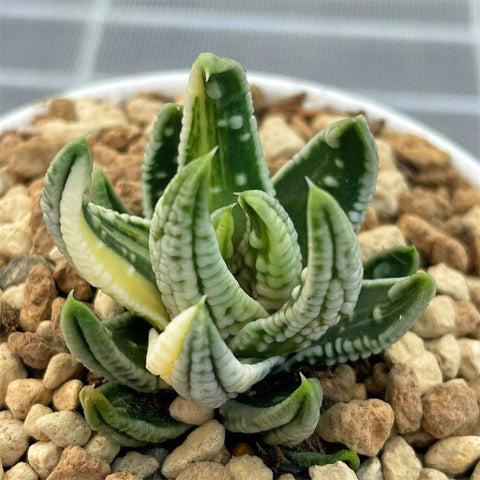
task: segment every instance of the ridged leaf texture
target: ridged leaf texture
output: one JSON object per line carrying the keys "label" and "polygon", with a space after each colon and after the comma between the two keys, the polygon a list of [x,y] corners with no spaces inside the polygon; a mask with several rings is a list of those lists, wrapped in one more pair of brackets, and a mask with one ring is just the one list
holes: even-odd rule
{"label": "ridged leaf texture", "polygon": [[77,359],[91,371],[111,381],[116,382],[142,392],[153,392],[170,387],[158,377],[148,372],[145,366],[150,325],[142,318],[130,312],[118,315],[109,320],[101,321],[86,305],[74,299],[71,293],[62,310],[60,324],[65,340],[70,351]]}
{"label": "ridged leaf texture", "polygon": [[178,437],[190,429],[191,425],[179,422],[158,408],[159,398],[151,395],[139,394],[133,390],[115,383],[109,383],[96,388],[89,386],[84,387],[80,393],[80,400],[86,420],[92,428],[113,442],[127,447],[138,447],[152,442],[157,443]]}
{"label": "ridged leaf texture", "polygon": [[307,379],[302,377],[301,385],[293,392],[281,401],[272,405],[264,406],[255,405],[246,398],[239,400],[228,400],[220,409],[225,427],[232,432],[253,433],[263,433],[264,441],[269,444],[280,444],[288,446],[296,445],[310,436],[314,431],[320,416],[320,408],[322,403],[323,393],[319,381],[315,379]]}
{"label": "ridged leaf texture", "polygon": [[147,359],[147,368],[152,372],[159,375],[176,390],[179,395],[200,405],[215,408],[225,403],[228,399],[248,390],[251,386],[264,378],[274,366],[278,365],[284,360],[279,357],[273,357],[263,361],[254,363],[242,363],[237,360],[222,338],[210,317],[203,298],[198,304],[185,310],[170,323],[162,334],[158,334],[153,328],[151,331]]}

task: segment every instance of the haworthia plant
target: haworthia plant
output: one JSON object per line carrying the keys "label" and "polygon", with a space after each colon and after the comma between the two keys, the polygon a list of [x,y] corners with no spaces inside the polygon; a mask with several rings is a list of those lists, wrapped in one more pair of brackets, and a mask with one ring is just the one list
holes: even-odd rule
{"label": "haworthia plant", "polygon": [[170,418],[162,406],[169,389],[200,405],[216,407],[228,430],[259,434],[269,443],[291,446],[305,439],[316,429],[323,395],[318,380],[303,378],[284,395],[271,390],[269,398],[257,399],[250,388],[270,374],[306,363],[329,363],[368,356],[398,340],[410,327],[435,293],[434,281],[426,273],[417,273],[418,255],[413,248],[398,247],[369,261],[364,271],[356,236],[375,187],[378,161],[375,143],[363,116],[341,120],[318,134],[270,180],[261,147],[248,84],[243,69],[236,61],[201,53],[192,68],[184,106],[166,104],[160,111],[145,152],[142,174],[143,218],[135,216],[127,210],[102,172],[92,173],[92,157],[84,137],[65,145],[52,162],[45,177],[42,206],[47,227],[56,245],[82,277],[126,307],[128,312],[103,322],[88,308],[69,295],[61,314],[61,326],[69,349],[91,370],[109,381],[100,388],[85,387],[80,396],[87,420],[94,429],[123,445],[157,442],[183,434],[189,427]]}

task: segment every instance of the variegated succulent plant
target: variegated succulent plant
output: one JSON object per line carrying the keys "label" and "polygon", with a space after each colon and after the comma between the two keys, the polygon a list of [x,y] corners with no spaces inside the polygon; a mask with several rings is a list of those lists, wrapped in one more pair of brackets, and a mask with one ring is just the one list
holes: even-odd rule
{"label": "variegated succulent plant", "polygon": [[172,419],[163,407],[172,390],[200,405],[218,408],[219,417],[230,431],[263,434],[266,443],[294,445],[312,434],[318,421],[323,393],[317,379],[301,377],[287,392],[270,391],[270,398],[256,398],[251,387],[266,377],[302,364],[343,362],[376,353],[401,338],[432,298],[436,286],[426,273],[416,273],[419,259],[414,248],[400,247],[375,258],[363,267],[357,234],[375,187],[378,161],[375,142],[362,115],[337,122],[322,130],[271,179],[259,140],[249,87],[243,69],[236,61],[201,53],[192,68],[184,105],[165,104],[160,111],[145,152],[142,173],[143,218],[130,214],[101,170],[92,174],[92,157],[85,137],[71,142],[58,153],[47,171],[41,206],[48,229],[59,250],[83,278],[124,305],[128,312],[102,322],[88,307],[69,296],[62,311],[61,326],[68,346],[83,364],[108,381],[100,387],[85,386],[80,395],[86,418],[94,429],[124,445],[158,442],[183,434],[190,426]]}

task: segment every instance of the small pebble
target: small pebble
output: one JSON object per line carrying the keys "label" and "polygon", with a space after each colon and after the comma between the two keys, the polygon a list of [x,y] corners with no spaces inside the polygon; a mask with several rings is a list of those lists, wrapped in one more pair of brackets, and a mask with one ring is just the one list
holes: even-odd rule
{"label": "small pebble", "polygon": [[62,454],[58,463],[48,478],[48,480],[104,480],[107,475],[111,472],[110,465],[97,457],[87,452],[82,448],[78,446],[69,446],[63,450]]}
{"label": "small pebble", "polygon": [[210,460],[220,451],[224,444],[225,438],[225,428],[217,420],[210,420],[189,434],[183,444],[173,450],[165,460],[161,468],[162,474],[168,478],[175,478],[192,463],[206,461]]}
{"label": "small pebble", "polygon": [[9,467],[15,464],[24,454],[27,450],[29,445],[28,436],[23,429],[23,422],[13,418],[8,418],[6,419],[0,419],[0,456],[4,467]]}
{"label": "small pebble", "polygon": [[94,303],[94,308],[95,312],[102,320],[106,320],[116,315],[121,313],[125,310],[123,306],[116,301],[111,297],[105,294],[102,290],[98,289],[95,296]]}
{"label": "small pebble", "polygon": [[262,480],[273,480],[273,472],[263,463],[262,459],[256,456],[244,455],[240,457],[233,457],[225,466],[234,480],[247,480],[251,479]]}
{"label": "small pebble", "polygon": [[381,458],[383,474],[385,480],[417,480],[422,467],[422,463],[416,455],[414,449],[400,436],[396,436],[389,439],[385,444]]}
{"label": "small pebble", "polygon": [[41,480],[45,480],[58,463],[63,449],[50,441],[45,442],[43,441],[39,441],[30,445],[27,454],[28,464],[33,468],[40,478]]}
{"label": "small pebble", "polygon": [[74,446],[83,446],[89,439],[92,433],[91,429],[83,416],[77,412],[67,411],[58,411],[43,416],[37,420],[37,424],[41,431],[46,435],[56,444],[61,447]]}
{"label": "small pebble", "polygon": [[27,378],[28,373],[22,361],[12,353],[7,343],[5,342],[0,344],[0,409],[6,406],[5,400],[9,383],[15,380]]}
{"label": "small pebble", "polygon": [[320,383],[323,391],[323,405],[327,408],[336,403],[343,402],[348,402],[352,399],[354,390],[356,383],[356,377],[355,372],[351,366],[344,364],[340,364],[334,368],[332,379],[328,377],[320,379]]}
{"label": "small pebble", "polygon": [[359,480],[384,480],[382,469],[382,465],[380,460],[377,456],[373,456],[366,459],[355,472]]}
{"label": "small pebble", "polygon": [[151,475],[159,469],[159,463],[153,456],[141,454],[135,451],[130,451],[124,455],[126,456],[116,458],[112,465],[112,472],[127,472],[140,477],[143,478]]}
{"label": "small pebble", "polygon": [[459,346],[455,337],[453,334],[447,334],[439,338],[426,343],[426,348],[434,354],[437,360],[443,376],[443,380],[449,380],[454,378],[457,376],[460,366],[460,359],[461,359]]}
{"label": "small pebble", "polygon": [[50,389],[54,389],[58,387],[68,380],[72,378],[79,368],[80,365],[73,355],[69,353],[58,353],[51,358],[49,362],[43,378],[43,382],[46,388]]}
{"label": "small pebble", "polygon": [[98,434],[99,433],[94,433],[84,447],[87,452],[95,455],[99,458],[105,461],[106,463],[111,464],[119,452],[120,450],[120,445],[116,444],[105,437]]}
{"label": "small pebble", "polygon": [[170,405],[169,408],[170,415],[175,419],[179,421],[193,425],[201,425],[214,417],[214,409],[212,408],[200,406],[179,396],[178,395]]}
{"label": "small pebble", "polygon": [[321,415],[316,431],[320,437],[329,442],[341,442],[349,448],[354,449],[361,455],[374,456],[379,452],[390,433],[394,420],[393,410],[389,404],[378,399],[370,399],[365,401],[352,401],[348,403],[339,403],[334,405]]}
{"label": "small pebble", "polygon": [[462,474],[475,465],[480,458],[480,436],[467,435],[469,436],[454,436],[439,440],[430,447],[427,451],[424,458],[424,463],[425,467],[433,468],[441,471],[449,476],[453,476]]}
{"label": "small pebble", "polygon": [[13,380],[8,386],[5,402],[14,416],[19,419],[25,419],[30,409],[34,404],[39,403],[47,406],[51,400],[51,391],[45,388],[41,380],[32,378],[21,379]]}
{"label": "small pebble", "polygon": [[461,300],[470,301],[470,295],[465,276],[460,272],[443,263],[430,267],[427,271],[435,280],[437,287],[437,294],[444,294],[449,296],[456,300]]}
{"label": "small pebble", "polygon": [[[419,475],[417,480],[449,480],[449,478],[442,472],[438,470],[430,468],[422,468]],[[471,476],[470,480],[474,480]]]}
{"label": "small pebble", "polygon": [[480,341],[478,340],[467,338],[456,339],[460,353],[460,360],[459,375],[469,381],[473,380],[480,375]]}
{"label": "small pebble", "polygon": [[349,468],[345,463],[341,462],[337,462],[335,463],[322,466],[316,465],[309,468],[308,470],[311,480],[357,480],[357,476],[355,475],[354,471]]}
{"label": "small pebble", "polygon": [[79,394],[84,385],[79,379],[73,379],[66,382],[53,391],[52,398],[52,403],[55,409],[60,411],[64,411],[73,410],[77,408],[79,404]]}
{"label": "small pebble", "polygon": [[12,332],[8,338],[8,344],[12,352],[13,353],[22,359],[26,366],[36,369],[45,369],[47,366],[50,360],[57,352],[44,338],[36,333],[30,332]]}
{"label": "small pebble", "polygon": [[411,331],[423,338],[436,338],[448,333],[453,333],[455,330],[455,312],[454,303],[450,297],[446,295],[437,295],[432,299],[427,307],[414,324]]}
{"label": "small pebble", "polygon": [[32,468],[31,466],[24,462],[20,462],[11,467],[4,475],[3,480],[38,480],[38,476],[36,472]]}
{"label": "small pebble", "polygon": [[207,462],[198,462],[190,465],[177,475],[176,480],[234,480],[226,468],[226,467],[218,463],[211,462],[205,461]]}
{"label": "small pebble", "polygon": [[37,440],[42,441],[48,441],[49,439],[40,429],[37,425],[37,420],[43,416],[47,414],[52,413],[52,409],[42,404],[35,404],[31,406],[31,407],[25,419],[23,428],[27,434]]}
{"label": "small pebble", "polygon": [[395,225],[383,225],[371,230],[360,232],[357,237],[362,253],[362,260],[364,264],[366,262],[371,258],[385,250],[387,250],[396,246],[404,246],[408,244],[401,230]]}

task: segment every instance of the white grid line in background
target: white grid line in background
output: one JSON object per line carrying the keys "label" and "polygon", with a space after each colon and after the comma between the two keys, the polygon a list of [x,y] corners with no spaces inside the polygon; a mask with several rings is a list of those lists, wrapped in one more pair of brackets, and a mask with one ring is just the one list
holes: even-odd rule
{"label": "white grid line in background", "polygon": [[[363,19],[362,22],[346,20],[336,17],[335,21],[329,20],[310,19],[306,17],[259,15],[253,16],[236,12],[234,18],[230,13],[215,12],[215,22],[212,21],[212,12],[189,11],[162,7],[155,10],[138,7],[133,13],[123,9],[110,9],[108,17],[103,20],[107,24],[138,26],[179,27],[200,30],[219,30],[233,32],[260,32],[264,34],[282,34],[320,36],[327,36],[369,39],[428,42],[471,45],[475,40],[480,42],[479,38],[472,37],[471,33],[462,25],[401,22],[389,23],[387,26],[385,21],[371,21]],[[70,3],[66,9],[64,4],[48,3],[49,9],[43,8],[36,3],[25,1],[14,5],[9,2],[0,8],[0,17],[47,20],[59,20],[80,23],[87,23],[91,21],[85,14],[85,9]],[[96,0],[100,4],[110,0]]]}
{"label": "white grid line in background", "polygon": [[101,43],[105,21],[109,14],[110,0],[101,0],[93,3],[91,15],[85,15],[91,19],[85,26],[78,56],[74,69],[75,78],[77,83],[85,83],[92,80],[95,65]]}

